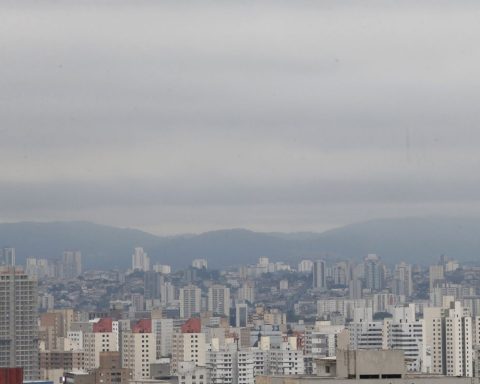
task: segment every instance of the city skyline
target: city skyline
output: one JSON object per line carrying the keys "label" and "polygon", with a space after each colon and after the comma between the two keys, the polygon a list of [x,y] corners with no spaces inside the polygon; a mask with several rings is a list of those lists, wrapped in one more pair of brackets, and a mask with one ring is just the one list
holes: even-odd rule
{"label": "city skyline", "polygon": [[480,384],[480,129],[480,49],[480,2],[472,0],[208,0],[199,2],[180,0],[0,0],[0,384],[372,384]]}

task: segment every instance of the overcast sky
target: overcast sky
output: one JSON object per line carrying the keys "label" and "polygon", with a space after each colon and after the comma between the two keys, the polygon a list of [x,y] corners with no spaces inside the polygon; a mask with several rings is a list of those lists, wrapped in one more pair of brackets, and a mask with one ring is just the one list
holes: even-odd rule
{"label": "overcast sky", "polygon": [[480,5],[479,1],[327,1],[152,1],[71,1],[1,1],[0,6],[0,221],[41,220],[84,220],[143,229],[159,234],[206,231],[212,229],[241,227],[265,231],[318,231],[353,222],[381,217],[480,214]]}

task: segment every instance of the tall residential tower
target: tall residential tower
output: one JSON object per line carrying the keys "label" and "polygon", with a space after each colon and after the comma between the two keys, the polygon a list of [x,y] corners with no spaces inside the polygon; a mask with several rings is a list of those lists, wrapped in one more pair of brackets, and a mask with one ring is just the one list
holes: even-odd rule
{"label": "tall residential tower", "polygon": [[22,269],[11,266],[0,267],[0,367],[22,367],[24,371],[24,378],[27,380],[34,380],[39,379],[39,360],[38,337],[37,308],[37,284],[35,280],[29,279],[28,275],[24,273]]}

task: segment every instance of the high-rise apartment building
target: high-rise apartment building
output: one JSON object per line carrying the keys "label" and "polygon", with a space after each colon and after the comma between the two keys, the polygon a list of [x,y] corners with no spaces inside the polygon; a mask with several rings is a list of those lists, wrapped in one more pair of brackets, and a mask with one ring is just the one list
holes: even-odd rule
{"label": "high-rise apartment building", "polygon": [[176,372],[181,362],[193,362],[197,366],[205,366],[206,360],[206,342],[204,333],[200,333],[198,328],[193,329],[184,329],[180,332],[174,333],[172,341],[172,372]]}
{"label": "high-rise apartment building", "polygon": [[144,297],[146,300],[153,299],[160,299],[161,296],[162,286],[164,283],[164,277],[160,273],[153,271],[146,271],[144,277]]}
{"label": "high-rise apartment building", "polygon": [[248,323],[248,305],[245,303],[237,303],[235,309],[235,326],[238,327],[247,327]]}
{"label": "high-rise apartment building", "polygon": [[78,277],[82,272],[82,255],[80,251],[65,251],[62,256],[61,271],[61,277],[66,279],[70,279]]}
{"label": "high-rise apartment building", "polygon": [[150,365],[155,362],[157,353],[156,348],[155,334],[152,331],[152,319],[144,319],[139,321],[132,327],[131,331],[122,332],[121,339],[121,345],[122,367],[130,369],[132,373],[132,379],[137,380],[146,379],[150,378]]}
{"label": "high-rise apartment building", "polygon": [[460,302],[445,300],[443,307],[430,307],[424,309],[425,336],[426,351],[429,355],[423,370],[429,373],[440,374],[450,376],[465,376],[469,377],[473,376],[473,341],[474,337],[472,317],[469,314],[467,309],[462,306]]}
{"label": "high-rise apartment building", "polygon": [[323,260],[317,260],[314,262],[313,271],[313,288],[319,290],[324,291],[327,289],[326,280],[326,262]]}
{"label": "high-rise apartment building", "polygon": [[97,369],[100,365],[100,353],[103,352],[119,351],[119,345],[118,322],[115,322],[110,318],[97,319],[93,326],[92,332],[86,332],[83,336],[83,341],[85,356],[85,369],[90,370]]}
{"label": "high-rise apartment building", "polygon": [[208,295],[208,310],[214,314],[228,317],[230,313],[230,289],[222,285],[214,285],[209,288]]}
{"label": "high-rise apartment building", "polygon": [[180,289],[180,293],[179,297],[180,303],[180,318],[190,318],[194,314],[199,314],[201,310],[201,290],[196,286],[190,284]]}
{"label": "high-rise apartment building", "polygon": [[36,279],[42,279],[46,277],[54,277],[54,266],[49,265],[48,260],[44,259],[31,258],[27,258],[26,263],[26,267],[25,271],[31,278]]}
{"label": "high-rise apartment building", "polygon": [[313,263],[311,260],[305,259],[306,260],[302,260],[298,265],[298,272],[305,273],[311,273],[313,268]]}
{"label": "high-rise apartment building", "polygon": [[429,280],[430,292],[432,292],[434,288],[441,285],[444,281],[444,266],[442,265],[431,265],[429,268]]}
{"label": "high-rise apartment building", "polygon": [[243,284],[243,285],[238,291],[238,301],[245,302],[243,301],[248,302],[252,304],[255,302],[255,285],[253,281],[248,281]]}
{"label": "high-rise apartment building", "polygon": [[155,334],[156,344],[156,358],[159,359],[163,357],[169,357],[172,353],[172,342],[174,330],[174,324],[173,319],[167,318],[162,318],[158,319],[152,318],[152,330]]}
{"label": "high-rise apartment building", "polygon": [[409,306],[401,306],[393,308],[392,313],[392,319],[386,319],[388,326],[388,349],[399,350],[404,351],[405,361],[408,371],[420,372],[423,364],[424,348],[424,344],[423,340],[424,332],[423,320],[416,319],[415,304],[409,304]]}
{"label": "high-rise apartment building", "polygon": [[192,267],[198,269],[207,269],[208,265],[208,263],[206,259],[194,259],[192,262]]}
{"label": "high-rise apartment building", "polygon": [[395,266],[394,278],[393,285],[393,293],[399,295],[403,295],[407,297],[411,296],[413,292],[413,288],[412,275],[411,265],[402,262]]}
{"label": "high-rise apartment building", "polygon": [[369,289],[373,291],[381,291],[384,287],[385,274],[384,267],[380,262],[380,260],[378,256],[374,254],[370,254],[365,258],[364,265],[365,288]]}
{"label": "high-rise apartment building", "polygon": [[26,380],[34,380],[39,378],[39,359],[38,336],[37,309],[37,285],[36,281],[32,280],[24,273],[22,269],[11,266],[0,267],[0,367],[22,367],[24,371],[24,376]]}
{"label": "high-rise apartment building", "polygon": [[363,296],[363,291],[362,280],[356,278],[351,280],[350,280],[348,285],[349,293],[349,298],[352,299],[361,299]]}
{"label": "high-rise apartment building", "polygon": [[15,266],[15,260],[16,256],[15,252],[15,248],[9,247],[5,247],[7,248],[0,249],[0,265],[7,266]]}
{"label": "high-rise apartment building", "polygon": [[350,266],[348,262],[343,261],[341,262],[336,263],[332,269],[333,279],[333,283],[336,285],[340,285],[344,286],[348,285],[350,278],[351,273],[350,272]]}
{"label": "high-rise apartment building", "polygon": [[132,270],[149,271],[150,269],[150,259],[147,254],[142,247],[136,247],[135,249],[134,247],[134,252],[132,255]]}

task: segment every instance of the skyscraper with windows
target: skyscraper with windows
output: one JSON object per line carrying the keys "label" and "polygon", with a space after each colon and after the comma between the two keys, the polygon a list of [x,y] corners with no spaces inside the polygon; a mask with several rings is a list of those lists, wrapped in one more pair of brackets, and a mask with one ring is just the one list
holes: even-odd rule
{"label": "skyscraper with windows", "polygon": [[15,259],[16,255],[15,252],[15,248],[7,247],[6,248],[0,249],[0,265],[11,266],[15,266]]}
{"label": "skyscraper with windows", "polygon": [[413,292],[413,287],[412,276],[411,265],[410,265],[403,262],[396,265],[395,268],[393,286],[393,292],[398,295],[404,295],[407,297],[411,296]]}
{"label": "skyscraper with windows", "polygon": [[194,285],[188,285],[180,289],[179,299],[180,301],[180,318],[190,318],[194,314],[200,313],[201,309],[201,289]]}
{"label": "skyscraper with windows", "polygon": [[21,268],[17,268],[13,266],[4,266],[0,268],[0,367],[22,367],[24,371],[24,378],[27,380],[34,380],[39,379],[39,360],[38,337],[37,308],[37,283],[28,277]]}
{"label": "skyscraper with windows", "polygon": [[147,254],[142,247],[136,247],[133,254],[132,255],[132,270],[149,271],[150,269],[150,259]]}
{"label": "skyscraper with windows", "polygon": [[208,295],[208,310],[212,312],[213,314],[225,316],[229,316],[230,308],[230,289],[222,285],[214,285],[209,288]]}
{"label": "skyscraper with windows", "polygon": [[384,287],[384,282],[385,278],[384,267],[380,262],[380,260],[378,256],[374,254],[369,254],[365,259],[364,263],[365,283],[365,288],[369,289],[373,291],[381,291]]}
{"label": "skyscraper with windows", "polygon": [[326,264],[325,260],[317,260],[314,262],[313,271],[313,288],[316,289],[323,291],[327,290],[326,279]]}
{"label": "skyscraper with windows", "polygon": [[64,251],[62,259],[62,277],[66,279],[70,279],[75,278],[82,274],[82,256],[80,251]]}

